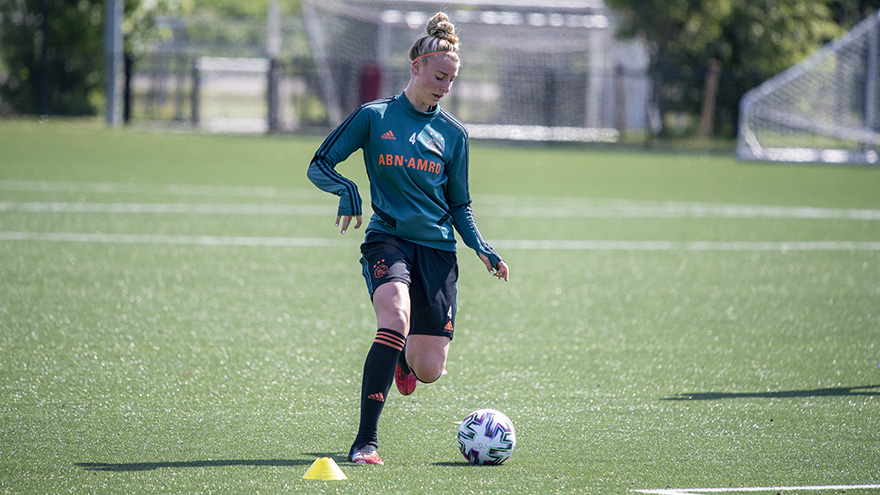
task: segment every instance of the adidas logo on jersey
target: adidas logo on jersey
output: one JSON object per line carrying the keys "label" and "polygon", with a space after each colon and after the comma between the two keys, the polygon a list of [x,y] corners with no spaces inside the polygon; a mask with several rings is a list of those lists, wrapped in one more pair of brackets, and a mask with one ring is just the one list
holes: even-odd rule
{"label": "adidas logo on jersey", "polygon": [[396,138],[391,130],[389,130],[381,136],[381,139],[392,140],[396,140]]}

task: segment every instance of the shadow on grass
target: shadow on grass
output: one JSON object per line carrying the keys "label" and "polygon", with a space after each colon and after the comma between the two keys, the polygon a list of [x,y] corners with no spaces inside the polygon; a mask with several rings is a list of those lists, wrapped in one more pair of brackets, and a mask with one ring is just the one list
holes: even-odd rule
{"label": "shadow on grass", "polygon": [[124,463],[101,463],[93,462],[75,463],[74,465],[89,471],[127,472],[155,470],[165,468],[194,468],[248,466],[257,467],[288,467],[309,466],[319,457],[332,457],[336,463],[347,461],[347,456],[343,453],[335,453],[305,453],[304,456],[310,456],[306,459],[228,459],[185,461],[144,462]]}
{"label": "shadow on grass", "polygon": [[484,467],[465,461],[467,460],[461,460],[463,461],[449,462],[451,461],[437,462],[432,463],[433,466],[446,467]]}
{"label": "shadow on grass", "polygon": [[667,401],[701,401],[746,398],[779,399],[784,398],[842,397],[855,396],[869,396],[880,395],[880,385],[868,385],[870,386],[847,387],[833,387],[827,388],[781,391],[757,392],[729,392],[681,393],[676,396],[660,399]]}

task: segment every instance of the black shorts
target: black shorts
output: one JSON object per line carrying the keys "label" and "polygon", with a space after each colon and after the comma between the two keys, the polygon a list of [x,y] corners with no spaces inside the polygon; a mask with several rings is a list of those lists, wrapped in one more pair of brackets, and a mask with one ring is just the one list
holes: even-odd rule
{"label": "black shorts", "polygon": [[438,335],[453,338],[457,301],[457,281],[459,272],[455,253],[431,248],[413,243],[388,234],[370,232],[361,246],[363,273],[371,299],[376,288],[387,282],[398,281],[408,285],[411,301],[410,334]]}

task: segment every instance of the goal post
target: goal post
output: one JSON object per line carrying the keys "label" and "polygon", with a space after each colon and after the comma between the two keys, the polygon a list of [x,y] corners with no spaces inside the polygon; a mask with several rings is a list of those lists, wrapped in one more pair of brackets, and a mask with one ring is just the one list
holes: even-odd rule
{"label": "goal post", "polygon": [[790,68],[750,91],[741,99],[737,152],[739,159],[750,160],[880,165],[880,11],[855,26],[852,30],[816,52],[801,63]]}

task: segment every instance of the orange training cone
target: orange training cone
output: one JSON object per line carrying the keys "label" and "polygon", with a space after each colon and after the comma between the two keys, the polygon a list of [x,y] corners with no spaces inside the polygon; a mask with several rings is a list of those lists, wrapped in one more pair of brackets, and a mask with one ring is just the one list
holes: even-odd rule
{"label": "orange training cone", "polygon": [[302,478],[305,479],[338,480],[347,480],[346,476],[332,458],[328,457],[323,457],[315,460],[312,465]]}

